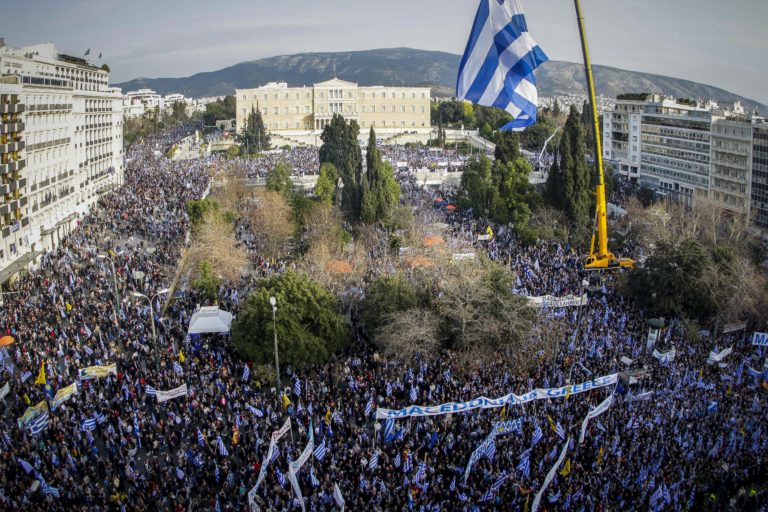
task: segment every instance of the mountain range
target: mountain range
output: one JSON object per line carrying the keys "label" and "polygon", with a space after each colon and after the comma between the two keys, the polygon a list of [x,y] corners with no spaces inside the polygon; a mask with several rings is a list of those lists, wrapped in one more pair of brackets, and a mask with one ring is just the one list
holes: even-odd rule
{"label": "mountain range", "polygon": [[[453,96],[461,56],[450,53],[403,48],[348,52],[305,53],[265,58],[241,63],[215,71],[198,73],[188,77],[174,78],[140,78],[114,85],[122,88],[124,92],[145,88],[150,88],[161,94],[180,93],[188,97],[202,97],[234,94],[236,88],[251,88],[273,81],[283,81],[292,86],[308,85],[329,79],[333,76],[363,85],[412,86],[431,86],[434,96]],[[625,70],[607,66],[593,65],[597,93],[610,97],[629,92],[657,92],[681,98],[709,98],[721,101],[740,101],[749,111],[757,107],[764,113],[768,112],[768,106],[719,88],[683,79]],[[544,97],[586,93],[583,65],[559,61],[548,61],[536,72],[539,95]]]}

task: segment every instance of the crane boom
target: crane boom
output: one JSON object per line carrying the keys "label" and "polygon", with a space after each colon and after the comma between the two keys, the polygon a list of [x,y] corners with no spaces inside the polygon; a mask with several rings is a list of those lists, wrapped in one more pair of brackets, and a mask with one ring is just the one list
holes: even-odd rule
{"label": "crane boom", "polygon": [[[617,258],[608,248],[607,209],[602,155],[601,136],[599,126],[594,83],[583,14],[580,0],[574,0],[577,15],[582,48],[587,86],[590,102],[593,126],[594,139],[595,165],[597,166],[598,182],[596,186],[596,203],[595,224],[590,247],[590,253],[585,265],[586,269],[597,269],[617,267],[626,267],[633,268],[635,263],[631,258]],[[594,248],[597,240],[597,252]]]}

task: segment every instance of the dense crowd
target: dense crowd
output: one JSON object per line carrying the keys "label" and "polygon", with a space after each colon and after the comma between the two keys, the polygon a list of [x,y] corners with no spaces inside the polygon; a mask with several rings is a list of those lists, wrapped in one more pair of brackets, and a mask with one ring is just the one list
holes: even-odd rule
{"label": "dense crowd", "polygon": [[[234,356],[224,335],[186,336],[187,326],[199,298],[183,286],[170,297],[135,299],[133,291],[151,298],[173,284],[187,233],[186,201],[203,197],[208,187],[208,160],[174,161],[153,156],[154,147],[171,145],[183,133],[167,133],[131,147],[124,187],[104,197],[62,246],[44,255],[38,269],[22,277],[5,300],[0,327],[16,342],[0,350],[3,370],[0,386],[10,385],[0,404],[3,432],[0,436],[0,505],[7,510],[244,510],[264,463],[267,477],[253,492],[258,509],[279,511],[300,509],[287,470],[312,438],[312,455],[296,476],[308,511],[340,510],[333,492],[336,484],[349,510],[491,511],[529,510],[550,469],[568,444],[567,456],[544,494],[540,507],[547,510],[764,510],[767,495],[765,473],[768,439],[767,402],[756,353],[737,335],[690,344],[680,327],[663,330],[656,347],[666,353],[675,345],[677,356],[662,363],[646,348],[647,317],[611,290],[610,276],[587,276],[592,294],[586,307],[541,310],[545,326],[565,325],[557,360],[542,358],[523,374],[510,370],[502,353],[494,364],[460,365],[449,352],[409,362],[382,358],[358,325],[353,345],[329,363],[283,374],[284,397],[272,382],[261,382],[251,366]],[[499,228],[492,242],[477,242],[485,224],[457,214],[446,219],[454,239],[484,251],[516,274],[515,292],[526,295],[579,295],[585,290],[578,257],[569,247],[556,244],[521,247],[512,233]],[[621,379],[617,385],[551,400],[435,417],[374,421],[377,408],[399,409],[412,403],[433,405],[562,385],[640,368],[634,379]],[[464,479],[469,459],[500,420],[519,421],[519,429],[498,436]],[[251,281],[220,289],[220,307],[236,311]],[[585,414],[613,394],[609,410],[589,422],[584,444],[578,438]],[[116,374],[80,380],[79,369],[116,363]],[[277,442],[273,457],[266,462],[271,436],[290,418],[291,430]],[[77,392],[54,408],[53,394],[77,381]],[[716,364],[707,364],[708,354],[733,345],[734,352]],[[158,393],[187,385],[187,394],[159,403]],[[17,420],[41,401],[43,409],[22,427]],[[110,260],[114,261],[118,293],[116,300]],[[46,385],[36,383],[43,362]],[[413,188],[404,197],[418,200],[420,192]],[[153,340],[150,315],[158,328]]]}

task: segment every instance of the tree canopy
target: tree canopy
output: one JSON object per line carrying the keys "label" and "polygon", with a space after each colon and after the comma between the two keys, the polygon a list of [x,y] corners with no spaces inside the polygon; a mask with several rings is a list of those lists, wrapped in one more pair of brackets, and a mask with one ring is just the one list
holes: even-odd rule
{"label": "tree canopy", "polygon": [[270,148],[270,136],[265,127],[262,116],[260,111],[252,107],[252,109],[247,118],[246,123],[238,138],[241,146],[241,155],[254,155]]}
{"label": "tree canopy", "polygon": [[281,363],[298,367],[324,362],[334,353],[344,347],[349,342],[349,332],[344,320],[336,311],[336,300],[329,292],[303,274],[288,271],[283,274],[259,281],[232,326],[232,341],[237,352],[243,357],[261,364],[270,364],[274,359],[274,332],[270,297],[275,297],[277,308],[275,319],[279,349],[279,356]]}
{"label": "tree canopy", "polygon": [[266,178],[266,190],[277,192],[287,197],[293,191],[293,183],[291,179],[291,169],[289,165],[281,159],[272,169],[268,171]]}
{"label": "tree canopy", "polygon": [[383,162],[376,144],[376,136],[373,127],[371,127],[366,157],[367,166],[366,177],[363,183],[361,203],[361,220],[366,223],[387,222],[390,218],[394,208],[399,202],[401,190],[394,176],[394,171],[389,163]]}
{"label": "tree canopy", "polygon": [[341,203],[342,209],[350,221],[357,221],[360,217],[363,172],[362,167],[362,154],[357,139],[359,132],[359,127],[353,119],[349,124],[340,114],[335,114],[330,122],[324,129],[321,135],[323,143],[319,151],[319,159],[321,164],[326,163],[332,163],[341,177],[343,184]]}

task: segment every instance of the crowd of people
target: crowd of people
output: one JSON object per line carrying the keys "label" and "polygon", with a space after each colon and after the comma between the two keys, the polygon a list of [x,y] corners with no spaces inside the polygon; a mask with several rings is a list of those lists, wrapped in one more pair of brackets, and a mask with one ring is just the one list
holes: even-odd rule
{"label": "crowd of people", "polygon": [[[234,356],[226,336],[185,334],[199,297],[183,285],[170,296],[161,292],[173,286],[188,230],[185,202],[207,194],[210,160],[174,161],[152,155],[157,146],[168,146],[185,134],[168,132],[131,147],[124,186],[101,199],[75,232],[15,284],[3,307],[0,328],[15,341],[1,349],[0,416],[0,504],[4,510],[162,511],[203,510],[326,511],[345,510],[490,511],[531,510],[551,468],[557,469],[540,502],[544,510],[764,510],[767,494],[765,472],[768,450],[765,388],[756,354],[738,333],[712,340],[707,332],[694,344],[679,326],[662,331],[655,349],[675,356],[653,357],[646,344],[648,329],[644,313],[611,291],[611,276],[589,276],[590,297],[586,306],[541,310],[543,326],[564,329],[557,358],[540,358],[525,374],[510,370],[502,353],[495,362],[466,366],[448,352],[408,361],[380,357],[363,326],[356,325],[353,345],[326,364],[302,369],[284,369],[282,388],[261,379],[251,364]],[[476,241],[486,225],[461,214],[445,214],[453,237],[489,254],[516,275],[515,292],[526,295],[580,295],[586,290],[578,256],[567,246],[552,243],[523,247],[509,230],[497,229],[492,241]],[[460,402],[588,381],[621,371],[617,385],[551,399],[445,415],[376,420],[377,409]],[[247,280],[220,289],[220,306],[236,312],[253,281]],[[311,441],[311,454],[295,474],[304,502],[299,503],[288,470]],[[579,438],[585,415],[613,395],[607,411],[588,422],[584,443]],[[733,352],[710,365],[707,356],[732,346]],[[513,422],[504,434],[489,436],[500,421]],[[60,391],[75,383],[76,391],[60,401]],[[291,425],[283,437],[273,436],[289,419]],[[481,446],[487,448],[471,466],[472,454]],[[414,200],[420,194],[414,188],[403,196]],[[169,400],[163,392],[185,389]]]}

